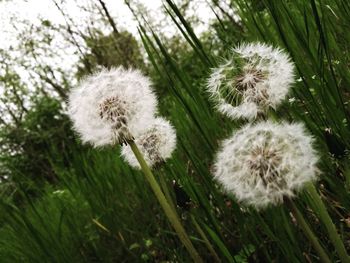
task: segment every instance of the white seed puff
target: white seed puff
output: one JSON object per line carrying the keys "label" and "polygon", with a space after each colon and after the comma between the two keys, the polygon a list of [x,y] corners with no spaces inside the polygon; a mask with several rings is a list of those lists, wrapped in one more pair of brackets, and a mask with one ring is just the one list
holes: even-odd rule
{"label": "white seed puff", "polygon": [[245,126],[239,130],[228,139],[223,142],[222,147],[216,157],[216,161],[214,165],[214,176],[219,183],[229,192],[234,194],[238,201],[259,208],[263,208],[271,204],[275,205],[283,202],[283,197],[291,197],[307,183],[315,180],[317,175],[318,170],[316,165],[318,160],[316,153],[312,146],[313,140],[305,131],[303,125],[283,123],[279,124],[268,121],[258,123],[255,125],[250,124]]}
{"label": "white seed puff", "polygon": [[73,124],[74,129],[78,132],[83,142],[92,144],[96,147],[100,146],[120,144],[129,140],[152,119],[156,111],[157,101],[155,96],[151,88],[151,81],[138,70],[127,70],[120,67],[109,70],[105,69],[87,77],[81,81],[80,85],[72,90],[69,96],[68,103],[68,112]]}
{"label": "white seed puff", "polygon": [[276,108],[285,98],[294,80],[294,67],[288,55],[280,49],[260,43],[251,43],[249,44],[244,44],[232,49],[230,56],[223,63],[213,70],[207,82],[207,90],[216,102],[217,109],[222,113],[233,119],[242,118],[251,120],[264,113],[270,108]]}
{"label": "white seed puff", "polygon": [[[135,141],[147,164],[151,167],[160,164],[170,157],[175,149],[176,145],[176,135],[175,130],[168,120],[161,118],[155,118],[146,129],[135,135]],[[121,154],[126,161],[132,166],[140,170],[140,166],[132,151],[130,147],[124,146],[123,145]]]}

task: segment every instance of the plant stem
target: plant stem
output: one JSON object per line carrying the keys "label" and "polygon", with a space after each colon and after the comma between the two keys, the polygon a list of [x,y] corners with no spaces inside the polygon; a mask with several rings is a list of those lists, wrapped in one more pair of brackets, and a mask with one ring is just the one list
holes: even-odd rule
{"label": "plant stem", "polygon": [[200,226],[197,222],[194,216],[191,213],[191,219],[197,231],[201,237],[204,241],[207,247],[214,258],[215,260],[213,261],[220,263],[221,261],[219,257],[212,246],[210,242],[206,236],[204,232]]}
{"label": "plant stem", "polygon": [[164,177],[164,169],[161,169],[161,172],[157,174],[159,174],[159,176],[160,184],[166,198],[170,206],[171,206],[175,213],[177,213],[176,207],[172,199],[169,189],[167,185],[167,183]]}
{"label": "plant stem", "polygon": [[184,245],[194,261],[195,262],[202,263],[203,261],[198,253],[194,247],[187,234],[180,221],[180,219],[170,206],[165,197],[152,172],[145,161],[142,155],[134,141],[128,141],[128,145],[129,144],[133,152],[139,163],[144,174],[158,200],[170,222],[176,231],[178,236],[183,244]]}
{"label": "plant stem", "polygon": [[347,159],[344,163],[343,172],[345,178],[345,182],[346,190],[349,191],[350,189],[350,163],[349,165]]}
{"label": "plant stem", "polygon": [[334,225],[325,205],[322,200],[315,187],[312,183],[307,186],[307,190],[311,197],[313,208],[313,209],[317,215],[318,214],[319,218],[323,223],[334,246],[341,260],[341,262],[346,263],[350,263],[350,258],[340,237],[336,229],[335,225]]}
{"label": "plant stem", "polygon": [[329,258],[327,254],[324,249],[319,242],[317,237],[315,235],[299,210],[292,200],[286,197],[285,202],[291,211],[292,212],[300,227],[303,231],[320,257],[321,262],[326,263],[330,263],[332,262]]}
{"label": "plant stem", "polygon": [[[191,219],[197,231],[203,240],[206,246],[212,255],[214,259],[215,262],[220,263],[221,261],[219,257],[210,243],[204,232],[201,228],[199,224],[197,222],[195,218],[191,213],[190,215]],[[160,174],[159,175],[160,183],[166,197],[169,203],[174,210],[175,214],[177,211],[174,203],[172,200],[171,194],[164,176],[164,170],[162,169]]]}

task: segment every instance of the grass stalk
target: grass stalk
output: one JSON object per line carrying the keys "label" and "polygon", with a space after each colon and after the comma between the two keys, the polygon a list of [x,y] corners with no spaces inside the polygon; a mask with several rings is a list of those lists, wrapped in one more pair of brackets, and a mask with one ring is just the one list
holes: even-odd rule
{"label": "grass stalk", "polygon": [[164,175],[164,169],[161,169],[160,173],[158,173],[159,177],[160,184],[166,198],[170,206],[171,206],[175,213],[177,213],[176,206],[173,201],[173,199],[171,195],[170,191],[168,187],[167,182]]}
{"label": "grass stalk", "polygon": [[215,251],[215,250],[206,236],[206,235],[198,223],[193,215],[191,213],[191,219],[197,231],[203,240],[208,249],[212,255],[214,259],[214,262],[221,263],[221,261],[219,257]]}
{"label": "grass stalk", "polygon": [[293,214],[300,227],[303,231],[318,254],[320,258],[320,261],[324,263],[330,263],[332,262],[329,258],[327,254],[322,246],[319,242],[318,239],[308,224],[305,220],[303,216],[295,204],[291,199],[287,198],[286,198],[285,202]]}
{"label": "grass stalk", "polygon": [[307,186],[307,190],[311,197],[312,203],[314,207],[313,208],[316,213],[326,228],[326,229],[331,240],[338,254],[341,261],[341,262],[346,263],[350,263],[350,259],[349,255],[348,255],[344,245],[330,216],[325,205],[322,200],[315,187],[312,183]]}
{"label": "grass stalk", "polygon": [[[221,261],[215,250],[206,236],[204,232],[192,214],[190,214],[191,219],[193,224],[194,224],[195,228],[200,236],[203,240],[210,253],[211,253],[214,259],[214,262],[220,263]],[[159,175],[160,184],[168,201],[170,205],[174,210],[175,213],[177,213],[176,207],[172,199],[171,194],[164,176],[164,170],[162,169],[160,174]]]}
{"label": "grass stalk", "polygon": [[164,211],[168,219],[172,225],[176,232],[179,238],[189,253],[194,261],[194,262],[199,263],[203,262],[203,261],[195,248],[189,238],[185,230],[180,221],[180,219],[169,204],[164,195],[153,174],[149,167],[145,161],[142,155],[134,141],[128,141],[128,142],[134,154],[138,161],[145,176],[158,200]]}

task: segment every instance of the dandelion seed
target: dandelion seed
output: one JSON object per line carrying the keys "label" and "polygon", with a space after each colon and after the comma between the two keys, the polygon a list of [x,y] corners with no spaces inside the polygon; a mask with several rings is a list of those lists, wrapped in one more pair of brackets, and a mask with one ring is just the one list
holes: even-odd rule
{"label": "dandelion seed", "polygon": [[207,89],[216,102],[218,110],[223,113],[234,119],[239,118],[255,119],[258,114],[262,114],[266,112],[268,108],[276,108],[286,96],[294,79],[293,71],[294,67],[288,55],[279,49],[259,43],[253,44],[244,44],[232,50],[231,57],[227,59],[217,68],[213,69],[210,77],[207,82]]}
{"label": "dandelion seed", "polygon": [[291,105],[292,104],[296,101],[296,98],[294,97],[290,98],[289,97],[288,101]]}
{"label": "dandelion seed", "polygon": [[[170,157],[176,146],[176,135],[175,130],[170,123],[166,120],[162,118],[155,118],[153,122],[146,129],[135,135],[135,143],[138,145],[139,149],[143,155],[146,162],[150,167],[155,166],[160,164]],[[124,159],[132,166],[139,169],[141,167],[129,147],[124,146],[121,153]]]}
{"label": "dandelion seed", "polygon": [[69,105],[68,110],[70,118],[72,119],[74,128],[80,135],[83,142],[90,143],[97,146],[120,144],[132,139],[132,135],[142,129],[152,120],[156,110],[156,98],[152,91],[149,79],[141,74],[139,70],[126,70],[121,67],[109,70],[104,70],[89,76],[82,81],[78,87],[73,89],[69,96]]}
{"label": "dandelion seed", "polygon": [[316,164],[318,160],[317,156],[312,146],[313,139],[305,133],[303,125],[299,124],[289,124],[285,123],[277,124],[268,121],[259,123],[255,125],[248,125],[242,128],[230,138],[224,141],[221,150],[217,155],[216,162],[214,166],[214,176],[223,186],[227,191],[233,193],[239,201],[259,208],[263,208],[270,204],[277,204],[282,203],[284,197],[291,197],[307,183],[316,179],[317,169]]}

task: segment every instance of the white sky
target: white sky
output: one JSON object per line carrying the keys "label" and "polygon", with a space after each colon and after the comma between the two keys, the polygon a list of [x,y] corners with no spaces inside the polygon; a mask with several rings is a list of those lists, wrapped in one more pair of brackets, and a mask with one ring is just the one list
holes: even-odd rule
{"label": "white sky", "polygon": [[[37,24],[39,16],[49,20],[54,24],[65,24],[64,18],[51,0],[12,0],[12,1],[0,3],[0,24],[1,28],[0,35],[0,47],[7,47],[16,41],[16,31],[10,23],[11,16],[15,15],[21,18],[30,20],[33,24]],[[127,28],[135,34],[137,25],[133,19],[130,11],[124,3],[123,5],[123,0],[105,0],[106,5],[118,22],[117,24]],[[79,18],[85,19],[84,14],[82,14],[77,6],[76,1],[70,0],[66,0],[65,5],[69,11],[69,15],[79,20]],[[157,1],[144,1],[153,9],[157,9],[160,3]],[[86,2],[85,0],[80,2]]]}
{"label": "white sky", "polygon": [[[16,42],[16,31],[11,24],[10,21],[11,16],[17,16],[21,18],[30,20],[35,25],[38,21],[38,16],[45,18],[56,24],[64,24],[65,22],[63,17],[55,6],[52,0],[14,0],[7,2],[8,1],[0,2],[0,48],[8,48],[12,43]],[[128,7],[124,4],[124,0],[105,0],[106,5],[119,27],[126,29],[137,37],[137,23],[134,19]],[[203,24],[197,26],[196,30],[200,32],[204,29],[206,25],[214,16],[210,9],[204,0],[198,0],[191,2],[196,6],[194,14],[201,18]],[[161,12],[162,4],[162,0],[137,0],[141,3],[149,10],[148,16],[159,22],[165,19],[164,15]],[[82,19],[86,19],[77,6],[77,2],[73,0],[67,0],[63,2],[69,11],[69,15],[76,18],[76,20]],[[82,0],[78,3],[83,5],[88,1]],[[171,29],[164,28],[165,31],[169,29],[171,33],[175,31]]]}
{"label": "white sky", "polygon": [[[4,49],[10,54],[10,58],[14,63],[13,67],[16,72],[20,74],[22,81],[28,85],[28,88],[32,90],[36,86],[35,82],[41,80],[36,74],[35,70],[29,71],[23,67],[18,65],[17,58],[27,58],[15,49],[10,51],[11,46],[17,47],[18,43],[17,38],[20,33],[22,38],[27,33],[27,38],[40,37],[40,35],[30,35],[30,25],[40,26],[40,18],[49,20],[54,25],[65,25],[65,19],[55,5],[53,0],[0,0],[0,49]],[[60,35],[55,32],[51,32],[54,40],[50,46],[54,56],[49,57],[46,55],[38,56],[37,61],[29,63],[41,64],[49,66],[54,70],[59,67],[64,70],[68,76],[74,76],[74,72],[79,58],[75,53],[77,49],[72,45],[67,45],[67,41]],[[139,39],[137,28],[138,25],[128,7],[124,4],[124,0],[103,0],[115,21],[119,29],[125,29],[133,34]],[[169,17],[163,14],[162,9],[162,0],[131,0],[131,2],[138,2],[144,5],[147,10],[147,17],[155,22],[160,28],[162,32],[169,36],[173,34],[177,31],[175,26]],[[75,23],[84,27],[86,23],[90,23],[95,21],[90,12],[82,12],[77,5],[88,6],[93,2],[98,4],[98,0],[55,0],[59,3],[64,2],[63,6],[69,17],[73,18]],[[199,17],[201,21],[196,25],[195,30],[197,34],[206,29],[209,22],[215,17],[205,0],[193,0],[189,9],[187,15]],[[11,17],[21,18],[19,20],[28,20],[29,22],[24,24],[11,22]],[[5,89],[0,84],[0,95],[1,97]],[[40,44],[40,39],[35,40]],[[60,73],[56,74],[60,79]],[[176,2],[181,2],[181,0],[176,0]]]}

